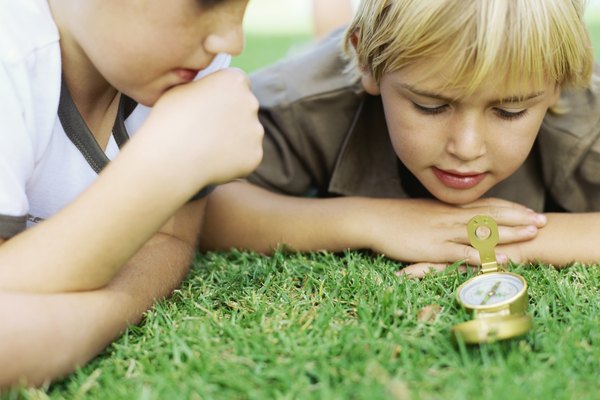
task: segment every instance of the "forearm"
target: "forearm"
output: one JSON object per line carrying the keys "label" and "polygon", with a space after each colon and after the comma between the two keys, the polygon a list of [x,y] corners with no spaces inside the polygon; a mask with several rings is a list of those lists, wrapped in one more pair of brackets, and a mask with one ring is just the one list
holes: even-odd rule
{"label": "forearm", "polygon": [[516,261],[529,262],[541,262],[560,266],[569,264],[576,261],[583,263],[600,263],[600,247],[598,243],[600,236],[600,213],[552,213],[546,214],[548,221],[545,227],[539,230],[537,235],[533,240],[521,243],[517,245],[507,246],[507,254]]}
{"label": "forearm", "polygon": [[286,245],[297,251],[327,250],[332,251],[339,251],[351,248],[360,248],[366,246],[366,239],[361,235],[359,210],[363,199],[353,198],[314,199],[278,195],[243,182],[233,182],[217,188],[208,198],[203,230],[200,241],[200,248],[207,250],[227,250],[231,248],[248,249],[269,254],[280,245]]}
{"label": "forearm", "polygon": [[284,244],[297,251],[367,249],[404,262],[424,262],[445,263],[463,259],[475,265],[479,260],[477,251],[469,245],[466,229],[466,222],[475,215],[482,214],[496,215],[501,233],[501,243],[516,243],[531,240],[537,233],[538,216],[522,205],[498,199],[486,199],[474,202],[467,207],[458,207],[427,199],[387,199],[356,197],[345,197],[321,199],[293,197],[275,194],[243,182],[234,182],[220,187],[209,197],[200,244],[202,249],[226,250],[232,248],[248,249],[266,253],[272,252],[279,245]]}
{"label": "forearm", "polygon": [[54,292],[95,289],[106,285],[118,271],[165,222],[199,188],[179,175],[177,180],[168,166],[157,162],[160,168],[152,168],[148,165],[150,161],[140,153],[148,150],[146,146],[126,147],[122,154],[104,170],[95,183],[64,209],[47,220],[7,241],[0,248],[0,290],[8,290],[38,292]]}
{"label": "forearm", "polygon": [[188,243],[162,235],[158,235],[149,241],[139,253],[126,265],[109,285],[100,290],[59,294],[0,293],[0,319],[2,323],[0,334],[0,388],[16,384],[24,379],[28,384],[37,385],[64,375],[92,359],[130,324],[139,322],[146,310],[157,300],[169,295],[178,285],[187,272],[193,253]]}

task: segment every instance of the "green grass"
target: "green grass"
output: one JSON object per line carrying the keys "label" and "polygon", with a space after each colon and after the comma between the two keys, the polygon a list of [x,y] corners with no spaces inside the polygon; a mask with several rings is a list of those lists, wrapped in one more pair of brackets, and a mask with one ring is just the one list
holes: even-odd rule
{"label": "green grass", "polygon": [[233,59],[232,65],[241,68],[247,72],[251,72],[274,62],[280,58],[309,43],[311,39],[310,34],[300,32],[277,35],[272,35],[261,33],[249,33],[246,38],[245,50],[241,55]]}
{"label": "green grass", "polygon": [[[596,374],[600,367],[600,267],[575,266],[559,271],[546,266],[514,266],[530,283],[530,309],[535,325],[530,333],[520,339],[474,347],[453,344],[448,330],[455,324],[467,320],[470,316],[454,302],[454,289],[471,275],[454,272],[427,276],[422,282],[394,275],[400,265],[388,259],[359,252],[341,254],[319,253],[287,255],[278,253],[271,257],[241,252],[206,254],[198,257],[188,278],[174,295],[148,312],[142,325],[130,329],[99,357],[67,379],[44,390],[21,390],[6,394],[4,398],[99,399],[476,399],[594,399],[600,392],[600,382]],[[421,310],[430,305],[439,305],[439,311],[430,321],[420,317]]]}
{"label": "green grass", "polygon": [[589,27],[590,31],[593,35],[594,41],[594,52],[595,60],[599,61],[600,59],[600,21],[596,24],[592,25]]}

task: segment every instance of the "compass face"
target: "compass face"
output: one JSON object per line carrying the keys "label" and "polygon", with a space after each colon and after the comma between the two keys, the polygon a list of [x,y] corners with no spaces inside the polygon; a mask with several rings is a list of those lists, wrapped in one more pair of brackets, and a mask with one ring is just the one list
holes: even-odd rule
{"label": "compass face", "polygon": [[508,302],[516,297],[524,290],[525,284],[518,276],[507,273],[492,273],[479,276],[467,282],[459,293],[459,300],[466,306],[472,308],[479,308],[496,305],[501,303]]}

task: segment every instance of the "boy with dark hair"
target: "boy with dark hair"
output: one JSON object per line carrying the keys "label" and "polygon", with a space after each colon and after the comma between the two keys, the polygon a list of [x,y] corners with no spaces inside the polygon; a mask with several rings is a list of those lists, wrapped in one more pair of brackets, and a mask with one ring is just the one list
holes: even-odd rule
{"label": "boy with dark hair", "polygon": [[205,196],[213,185],[246,175],[254,169],[262,157],[262,129],[257,118],[258,103],[250,91],[247,77],[237,70],[227,69],[229,54],[239,54],[243,45],[241,25],[247,2],[243,0],[126,0],[0,0],[0,141],[0,321],[0,388],[20,383],[37,385],[68,373],[97,354],[129,324],[138,322],[154,301],[168,295],[184,277],[193,256],[204,210]]}

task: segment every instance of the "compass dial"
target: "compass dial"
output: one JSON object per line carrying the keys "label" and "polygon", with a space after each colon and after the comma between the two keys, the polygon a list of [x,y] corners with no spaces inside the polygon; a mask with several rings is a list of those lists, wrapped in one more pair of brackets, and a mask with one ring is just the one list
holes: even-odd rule
{"label": "compass dial", "polygon": [[459,299],[465,306],[473,308],[479,308],[496,305],[501,303],[508,302],[513,299],[523,291],[525,286],[524,282],[517,276],[509,273],[493,273],[482,275],[473,279],[469,282],[467,282],[459,293]]}

